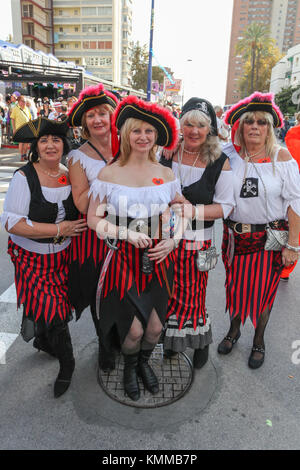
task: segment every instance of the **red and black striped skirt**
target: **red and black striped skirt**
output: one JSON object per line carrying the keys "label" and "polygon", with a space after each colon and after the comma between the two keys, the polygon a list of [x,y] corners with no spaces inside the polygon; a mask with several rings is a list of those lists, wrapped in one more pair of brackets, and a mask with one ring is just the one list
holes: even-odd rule
{"label": "red and black striped skirt", "polygon": [[[114,251],[111,259],[103,282],[100,305],[99,320],[100,333],[103,344],[110,348],[109,339],[113,329],[118,332],[119,344],[122,344],[128,333],[135,316],[140,320],[145,330],[153,308],[155,309],[160,319],[163,327],[166,318],[169,294],[172,290],[174,273],[174,254],[172,251],[169,255],[163,262],[158,264],[154,263],[153,272],[149,275],[142,273],[142,257],[145,250],[135,248],[133,245],[125,241],[118,241],[118,250]],[[153,240],[153,247],[157,244],[158,240]]]}
{"label": "red and black striped skirt", "polygon": [[[231,265],[227,256],[229,239],[228,227],[224,224],[224,229],[222,249],[222,255],[226,273],[225,287],[226,289],[226,311],[229,311],[230,318],[239,317],[244,325],[247,317],[250,317],[255,328],[258,320],[267,307],[271,311],[276,295],[281,274],[283,267],[280,251],[267,251],[263,249],[265,241],[265,232],[250,233],[239,235],[233,233],[235,242],[235,250]],[[243,254],[243,244],[246,251],[252,251]]]}
{"label": "red and black striped skirt", "polygon": [[9,238],[8,245],[8,252],[15,267],[15,281],[17,296],[17,303],[18,309],[23,303],[24,309],[24,316],[36,322],[44,323],[46,327],[63,324],[71,319],[72,313],[71,305],[68,296],[68,282],[70,246],[58,253],[46,254],[40,254],[28,251],[17,245]]}
{"label": "red and black striped skirt", "polygon": [[[79,236],[72,238],[70,260],[69,287],[69,297],[71,302],[75,309],[76,315],[76,319],[79,319],[82,312],[85,308],[94,303],[97,284],[101,265],[107,252],[107,246],[104,240],[98,239],[96,231],[88,229]],[[81,214],[79,218],[86,218],[86,215]]]}
{"label": "red and black striped skirt", "polygon": [[202,349],[208,344],[212,343],[211,327],[210,320],[205,308],[207,280],[208,282],[208,272],[199,271],[197,268],[197,256],[198,250],[205,250],[210,247],[212,241],[198,242],[193,242],[186,240],[181,240],[176,253],[174,273],[174,293],[168,304],[168,309],[166,327],[164,342],[164,348],[179,352],[185,350],[189,347],[195,349]]}

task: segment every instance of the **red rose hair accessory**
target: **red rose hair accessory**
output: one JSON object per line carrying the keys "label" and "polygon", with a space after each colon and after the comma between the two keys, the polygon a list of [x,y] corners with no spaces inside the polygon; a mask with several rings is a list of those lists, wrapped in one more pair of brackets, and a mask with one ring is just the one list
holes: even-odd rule
{"label": "red rose hair accessory", "polygon": [[225,114],[225,123],[232,126],[243,114],[247,112],[258,111],[267,112],[271,114],[273,118],[274,123],[274,127],[283,127],[283,116],[279,108],[274,101],[274,95],[271,93],[266,93],[254,92],[253,94],[246,98],[240,101],[229,109]]}
{"label": "red rose hair accessory", "polygon": [[116,128],[120,130],[125,121],[129,118],[134,118],[150,123],[157,131],[158,135],[156,144],[166,148],[167,149],[172,149],[176,147],[178,139],[178,129],[176,120],[172,114],[166,109],[154,103],[146,102],[134,96],[128,96],[119,103],[113,115],[113,119],[112,124],[116,126]]}

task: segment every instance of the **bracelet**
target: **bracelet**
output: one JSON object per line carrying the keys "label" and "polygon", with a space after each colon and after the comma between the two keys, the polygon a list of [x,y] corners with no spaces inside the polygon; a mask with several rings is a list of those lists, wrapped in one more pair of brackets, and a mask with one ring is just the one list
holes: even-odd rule
{"label": "bracelet", "polygon": [[172,238],[172,239],[174,243],[174,249],[177,249],[179,244],[180,240],[178,240],[174,238]]}
{"label": "bracelet", "polygon": [[127,239],[128,231],[126,226],[119,226],[118,233],[118,238],[123,240]]}
{"label": "bracelet", "polygon": [[193,206],[195,207],[195,213],[193,219],[192,217],[192,221],[194,221],[198,219],[198,206],[197,205]]}
{"label": "bracelet", "polygon": [[295,247],[290,245],[287,243],[286,243],[285,247],[290,250],[295,252],[298,253],[300,252],[300,246]]}
{"label": "bracelet", "polygon": [[55,237],[56,238],[58,238],[60,235],[60,228],[59,223],[56,223],[57,229],[57,233]]}

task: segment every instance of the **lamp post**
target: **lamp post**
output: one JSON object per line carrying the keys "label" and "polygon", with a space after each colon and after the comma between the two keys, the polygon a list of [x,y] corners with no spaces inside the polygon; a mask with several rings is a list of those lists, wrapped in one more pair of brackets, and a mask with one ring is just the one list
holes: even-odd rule
{"label": "lamp post", "polygon": [[[184,86],[185,80],[183,80],[182,91],[182,107],[184,103]],[[192,59],[186,59],[188,60],[185,62],[189,63],[187,62],[192,62]]]}
{"label": "lamp post", "polygon": [[152,0],[151,11],[150,33],[149,56],[148,70],[147,91],[147,101],[151,100],[152,70],[152,52],[153,46],[152,48],[153,42],[154,21],[154,0]]}

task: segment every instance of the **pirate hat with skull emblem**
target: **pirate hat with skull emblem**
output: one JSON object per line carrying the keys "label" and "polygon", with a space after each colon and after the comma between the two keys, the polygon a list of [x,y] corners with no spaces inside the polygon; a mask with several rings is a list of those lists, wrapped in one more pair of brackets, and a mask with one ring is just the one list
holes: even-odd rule
{"label": "pirate hat with skull emblem", "polygon": [[211,135],[216,136],[218,135],[217,128],[217,120],[214,108],[210,102],[204,99],[194,97],[192,98],[191,98],[186,102],[182,108],[182,111],[180,117],[181,118],[188,112],[193,110],[197,110],[203,113],[210,119],[211,123]]}

